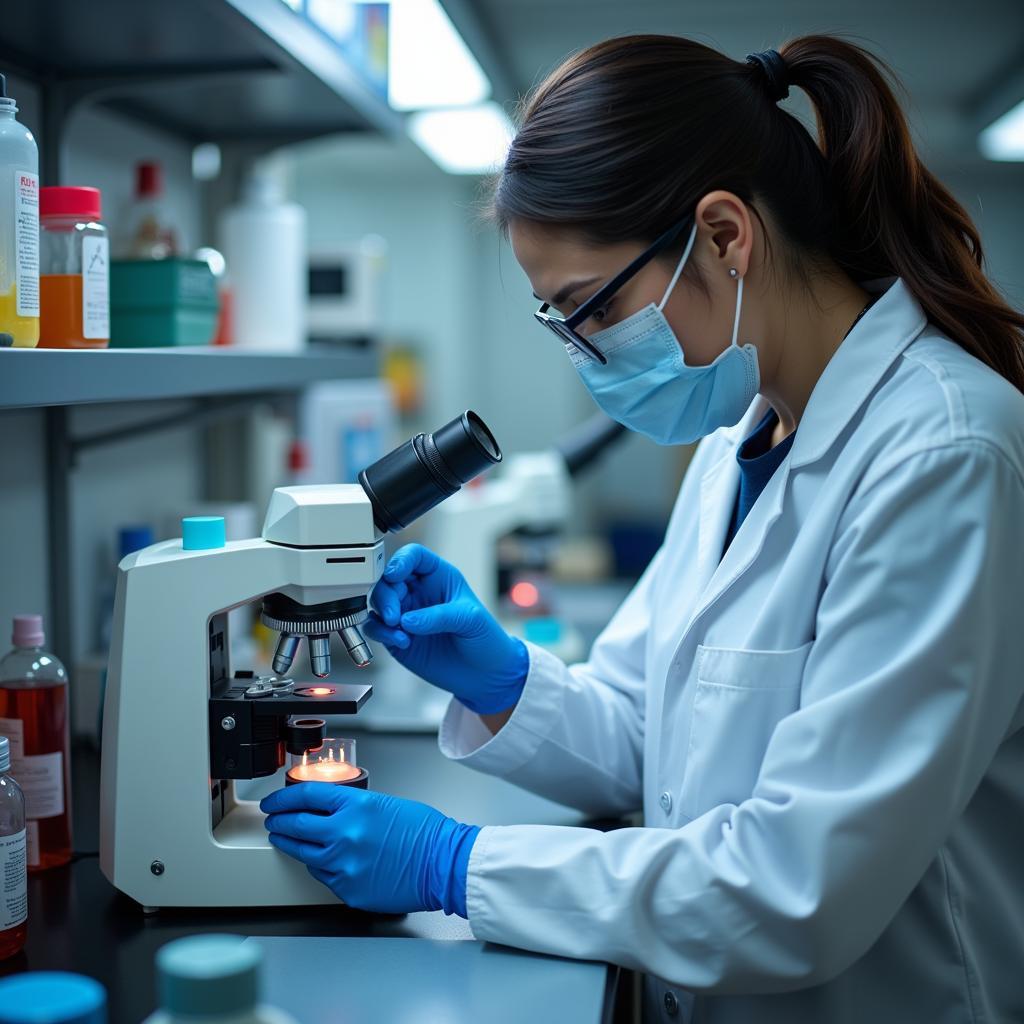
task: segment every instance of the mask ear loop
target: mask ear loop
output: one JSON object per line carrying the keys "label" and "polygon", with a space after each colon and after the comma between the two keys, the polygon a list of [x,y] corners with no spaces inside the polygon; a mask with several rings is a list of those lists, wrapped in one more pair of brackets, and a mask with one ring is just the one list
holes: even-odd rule
{"label": "mask ear loop", "polygon": [[732,332],[730,347],[737,346],[738,331],[740,319],[743,288],[743,277],[737,278],[737,298],[734,322]]}
{"label": "mask ear loop", "polygon": [[668,298],[679,278],[685,265],[694,244],[697,230],[697,226],[695,222],[686,246],[662,299],[657,308],[660,312],[663,310]]}

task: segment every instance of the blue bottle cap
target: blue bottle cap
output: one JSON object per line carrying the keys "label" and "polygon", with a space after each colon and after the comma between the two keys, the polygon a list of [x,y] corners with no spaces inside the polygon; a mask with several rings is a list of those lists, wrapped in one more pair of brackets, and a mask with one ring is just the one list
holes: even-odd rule
{"label": "blue bottle cap", "polygon": [[259,972],[262,955],[258,945],[235,935],[208,934],[192,936],[172,941],[158,951],[156,959],[159,976],[158,984],[161,1006],[167,1012],[184,1016],[201,1016],[244,1012],[256,1006],[259,994]]}
{"label": "blue bottle cap", "polygon": [[139,524],[120,528],[118,532],[119,550],[119,561],[131,554],[153,544],[155,540],[153,528],[149,525]]}
{"label": "blue bottle cap", "polygon": [[221,548],[226,545],[225,519],[221,516],[195,516],[182,518],[182,544],[183,550],[203,550]]}
{"label": "blue bottle cap", "polygon": [[0,1024],[106,1024],[107,1018],[105,989],[92,978],[65,972],[26,972],[0,980]]}

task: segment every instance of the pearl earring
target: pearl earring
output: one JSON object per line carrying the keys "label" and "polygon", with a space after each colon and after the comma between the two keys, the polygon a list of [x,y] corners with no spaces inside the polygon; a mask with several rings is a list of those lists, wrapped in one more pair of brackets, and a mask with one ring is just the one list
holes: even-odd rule
{"label": "pearl earring", "polygon": [[729,275],[732,279],[737,277],[737,272],[736,268],[730,268],[729,271]]}

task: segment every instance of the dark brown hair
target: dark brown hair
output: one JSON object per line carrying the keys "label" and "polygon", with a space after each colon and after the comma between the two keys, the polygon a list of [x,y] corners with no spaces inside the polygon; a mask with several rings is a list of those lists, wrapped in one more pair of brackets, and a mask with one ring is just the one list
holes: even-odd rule
{"label": "dark brown hair", "polygon": [[863,48],[831,36],[800,37],[780,47],[787,81],[807,93],[817,113],[818,140],[791,114],[774,103],[762,68],[736,61],[702,44],[674,36],[638,35],[607,40],[567,59],[527,99],[503,169],[494,184],[489,212],[503,230],[516,218],[575,229],[594,242],[650,241],[688,213],[702,196],[715,189],[730,190],[752,207],[769,210],[792,264],[801,271],[830,259],[855,280],[899,275],[939,329],[1024,391],[1024,317],[1007,304],[982,271],[983,255],[978,233],[968,214],[918,158],[887,67]]}

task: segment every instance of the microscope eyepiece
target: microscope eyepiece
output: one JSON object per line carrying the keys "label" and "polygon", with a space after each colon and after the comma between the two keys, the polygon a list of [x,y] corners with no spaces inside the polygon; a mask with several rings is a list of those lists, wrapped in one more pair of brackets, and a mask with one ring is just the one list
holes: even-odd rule
{"label": "microscope eyepiece", "polygon": [[464,484],[503,459],[501,451],[490,430],[476,413],[468,411],[431,434],[418,434],[361,472],[358,478],[372,505],[375,524],[383,532],[393,532],[404,528],[458,490]]}

